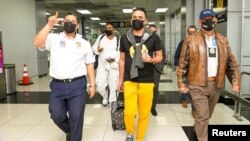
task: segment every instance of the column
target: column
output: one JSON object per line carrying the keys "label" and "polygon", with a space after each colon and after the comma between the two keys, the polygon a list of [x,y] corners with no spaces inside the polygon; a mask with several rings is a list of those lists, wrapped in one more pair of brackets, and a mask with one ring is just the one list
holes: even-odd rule
{"label": "column", "polygon": [[[37,1],[35,2],[36,10],[36,31],[37,33],[45,26],[47,22],[46,15],[45,5],[44,1]],[[38,72],[38,76],[42,76],[48,74],[49,72],[49,63],[48,52],[46,51],[42,51],[44,52],[37,50],[37,60]]]}

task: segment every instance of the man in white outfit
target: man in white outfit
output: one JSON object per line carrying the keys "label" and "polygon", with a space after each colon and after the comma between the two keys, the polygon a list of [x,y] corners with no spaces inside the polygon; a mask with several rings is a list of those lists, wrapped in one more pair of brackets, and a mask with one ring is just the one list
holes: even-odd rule
{"label": "man in white outfit", "polygon": [[[113,101],[116,101],[116,91],[118,84],[119,70],[118,72],[119,54],[119,42],[116,36],[115,35],[115,31],[114,27],[111,23],[107,23],[105,33],[99,36],[92,47],[93,50],[96,55],[98,55],[98,65],[96,74],[96,78],[97,92],[103,97],[102,104],[105,106]],[[108,97],[108,92],[107,85],[109,88],[109,100]]]}

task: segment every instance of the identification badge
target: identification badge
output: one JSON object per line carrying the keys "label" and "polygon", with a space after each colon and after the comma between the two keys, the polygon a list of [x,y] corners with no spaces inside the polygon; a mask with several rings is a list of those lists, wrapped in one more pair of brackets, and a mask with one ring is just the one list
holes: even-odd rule
{"label": "identification badge", "polygon": [[60,46],[61,48],[65,48],[66,44],[65,45],[65,41],[61,40],[60,42]]}
{"label": "identification badge", "polygon": [[209,57],[216,57],[216,48],[208,48],[209,52]]}
{"label": "identification badge", "polygon": [[215,38],[212,38],[212,46],[217,46]]}
{"label": "identification badge", "polygon": [[81,47],[81,43],[80,42],[76,42],[76,44],[77,48]]}

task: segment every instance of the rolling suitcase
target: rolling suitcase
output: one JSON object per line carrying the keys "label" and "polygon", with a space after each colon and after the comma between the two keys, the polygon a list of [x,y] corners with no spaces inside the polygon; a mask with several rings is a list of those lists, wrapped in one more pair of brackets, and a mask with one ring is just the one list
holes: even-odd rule
{"label": "rolling suitcase", "polygon": [[123,93],[119,92],[116,93],[117,101],[111,102],[111,118],[112,126],[113,130],[125,130],[124,115],[124,106]]}

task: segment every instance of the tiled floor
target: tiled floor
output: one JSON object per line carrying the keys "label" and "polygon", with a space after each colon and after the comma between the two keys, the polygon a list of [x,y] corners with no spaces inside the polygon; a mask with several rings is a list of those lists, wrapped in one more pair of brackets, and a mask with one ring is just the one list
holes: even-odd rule
{"label": "tiled floor", "polygon": [[[50,78],[48,77],[41,78],[33,78],[34,84],[27,86],[17,86],[18,94],[9,96],[7,99],[0,101],[0,141],[65,141],[66,138],[64,133],[58,128],[55,125],[49,117],[48,109],[49,89],[48,85]],[[191,107],[183,108],[180,103],[180,98],[177,89],[175,72],[172,72],[170,69],[166,68],[160,84],[160,90],[159,103],[157,106],[158,116],[156,117],[151,116],[145,141],[195,141],[196,139],[194,134],[192,131],[192,127],[194,123],[194,120],[191,114]],[[110,111],[109,107],[103,107],[100,103],[101,99],[98,94],[94,99],[88,100],[88,104],[86,106],[83,136],[82,141],[124,141],[126,135],[125,131],[113,131],[111,124]],[[229,106],[219,102],[216,106],[214,113],[210,121],[210,124],[250,124],[250,116],[246,117],[242,117],[243,121],[236,120],[233,116],[233,110]]]}

